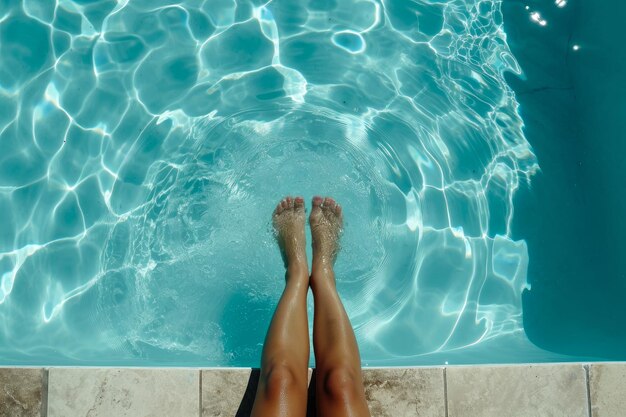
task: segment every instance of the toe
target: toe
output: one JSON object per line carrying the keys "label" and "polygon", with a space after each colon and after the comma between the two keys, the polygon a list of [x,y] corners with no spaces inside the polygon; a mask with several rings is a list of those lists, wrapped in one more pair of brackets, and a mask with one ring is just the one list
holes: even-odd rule
{"label": "toe", "polygon": [[284,210],[288,208],[288,204],[286,199],[282,199],[280,204],[281,204],[282,209]]}
{"label": "toe", "polygon": [[321,204],[322,206],[323,201],[322,197],[318,196],[314,196],[312,200],[312,208],[310,214],[309,222],[313,225],[316,224],[322,213]]}
{"label": "toe", "polygon": [[282,201],[278,203],[275,209],[274,214],[276,215],[280,214],[283,210],[282,203]]}
{"label": "toe", "polygon": [[287,205],[289,209],[293,209],[294,207],[294,201],[291,196],[287,196],[286,199]]}
{"label": "toe", "polygon": [[342,208],[338,203],[335,207],[334,212],[339,218],[342,214]]}
{"label": "toe", "polygon": [[304,208],[304,200],[302,197],[298,196],[299,197],[296,197],[294,201],[294,205],[295,209],[299,210],[303,210]]}
{"label": "toe", "polygon": [[333,210],[335,209],[336,203],[331,197],[327,197],[324,199],[323,206],[323,207],[328,209]]}

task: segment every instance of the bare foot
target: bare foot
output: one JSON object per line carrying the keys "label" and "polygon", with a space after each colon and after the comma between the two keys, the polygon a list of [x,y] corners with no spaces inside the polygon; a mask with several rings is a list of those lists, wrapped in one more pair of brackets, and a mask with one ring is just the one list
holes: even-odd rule
{"label": "bare foot", "polygon": [[324,199],[317,196],[313,198],[313,207],[309,218],[313,242],[313,265],[321,265],[332,266],[334,263],[339,250],[339,238],[342,228],[342,208],[332,198],[328,197]]}
{"label": "bare foot", "polygon": [[277,206],[273,215],[273,224],[286,268],[287,267],[302,267],[307,268],[307,264],[305,247],[306,243],[305,230],[305,216],[304,201],[302,197],[297,197],[293,199],[290,197],[285,197]]}

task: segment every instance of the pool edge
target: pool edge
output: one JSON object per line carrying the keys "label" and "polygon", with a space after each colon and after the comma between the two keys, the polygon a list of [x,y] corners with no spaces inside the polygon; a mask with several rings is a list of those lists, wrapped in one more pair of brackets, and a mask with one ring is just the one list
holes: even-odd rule
{"label": "pool edge", "polygon": [[[363,369],[364,385],[372,416],[399,416],[403,415],[436,416],[523,416],[531,414],[575,417],[618,416],[617,412],[626,408],[626,399],[621,393],[626,392],[626,362],[576,362],[570,363],[412,367],[368,367]],[[126,413],[156,416],[188,416],[247,415],[252,405],[259,372],[257,368],[175,368],[99,367],[7,367],[0,367],[0,416],[83,416],[87,414],[94,417],[118,415]],[[314,389],[309,389],[309,398],[314,399]]]}

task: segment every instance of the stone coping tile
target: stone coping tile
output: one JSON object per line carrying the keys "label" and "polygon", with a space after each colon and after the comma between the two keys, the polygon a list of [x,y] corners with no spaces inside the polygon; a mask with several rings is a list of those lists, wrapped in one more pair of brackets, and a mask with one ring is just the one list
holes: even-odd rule
{"label": "stone coping tile", "polygon": [[[363,373],[366,396],[373,417],[401,416],[498,417],[568,416],[575,417],[592,417],[626,417],[626,363],[542,364],[444,367],[424,367],[364,368]],[[249,416],[258,382],[259,370],[247,368],[56,368],[49,369],[0,367],[0,417],[45,416],[47,412],[50,417],[97,416]],[[314,416],[314,384],[310,384],[308,416]],[[590,371],[586,379],[585,367]]]}
{"label": "stone coping tile", "polygon": [[43,369],[31,368],[0,368],[0,417],[40,417],[45,393],[45,372]]}
{"label": "stone coping tile", "polygon": [[589,383],[591,407],[591,413],[592,417],[622,417],[626,416],[626,364],[623,363],[619,364],[592,364],[589,368]]}
{"label": "stone coping tile", "polygon": [[[384,369],[364,369],[363,374],[365,391],[372,417],[401,417],[406,416],[445,417],[445,409],[443,368],[388,368]],[[225,369],[221,370],[202,370],[202,417],[235,416],[248,416],[251,410],[258,383],[259,369]],[[309,371],[308,415],[315,416],[315,386],[311,382],[316,376]]]}
{"label": "stone coping tile", "polygon": [[[260,373],[259,369],[224,369],[202,370],[201,385],[201,417],[232,416],[249,416],[254,401]],[[309,386],[308,398],[309,402],[308,415],[315,415],[313,406],[314,400],[314,386]],[[312,369],[308,369],[309,385],[312,377]]]}
{"label": "stone coping tile", "polygon": [[363,374],[366,397],[372,417],[411,417],[415,416],[424,417],[445,417],[444,376],[443,368],[389,368],[387,369],[364,369]]}
{"label": "stone coping tile", "polygon": [[48,417],[121,417],[125,416],[140,417],[197,417],[199,413],[199,372],[195,370],[172,369],[106,368],[51,368],[49,372],[48,405]]}
{"label": "stone coping tile", "polygon": [[585,369],[581,364],[571,365],[539,365],[476,367],[451,367],[446,369],[448,409],[448,417],[455,417],[588,417],[588,408]]}
{"label": "stone coping tile", "polygon": [[201,371],[201,417],[237,416],[249,414],[254,398],[258,381],[258,373],[250,369],[225,369],[221,370],[205,370]]}

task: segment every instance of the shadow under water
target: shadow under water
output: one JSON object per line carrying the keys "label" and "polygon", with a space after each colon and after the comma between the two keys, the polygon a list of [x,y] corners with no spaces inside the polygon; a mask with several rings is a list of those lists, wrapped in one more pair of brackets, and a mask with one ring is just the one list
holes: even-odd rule
{"label": "shadow under water", "polygon": [[[531,341],[543,349],[569,356],[568,361],[592,357],[603,360],[626,360],[626,259],[622,255],[626,250],[623,237],[626,233],[626,183],[622,180],[626,167],[624,134],[626,123],[622,104],[626,91],[622,76],[626,71],[626,55],[622,43],[620,18],[626,14],[626,4],[619,2],[568,2],[562,7],[537,1],[524,3],[506,2],[502,5],[508,41],[524,72],[524,78],[507,77],[520,103],[520,111],[525,123],[525,133],[540,161],[542,171],[534,177],[532,189],[523,189],[515,198],[516,214],[513,224],[514,236],[523,236],[528,244],[530,289],[523,296],[524,328]],[[547,25],[540,26],[529,17],[533,13],[540,13]]]}

